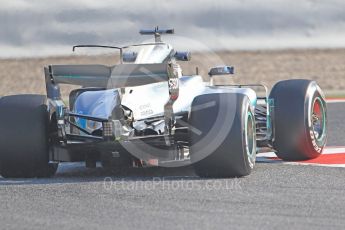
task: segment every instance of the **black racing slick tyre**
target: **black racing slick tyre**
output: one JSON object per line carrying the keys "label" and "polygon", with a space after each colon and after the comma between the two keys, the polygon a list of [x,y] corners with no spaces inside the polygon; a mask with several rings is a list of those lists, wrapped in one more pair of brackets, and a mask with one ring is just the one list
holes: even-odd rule
{"label": "black racing slick tyre", "polygon": [[255,163],[256,155],[256,143],[255,120],[251,107],[249,98],[245,94],[227,93],[216,93],[197,96],[192,103],[190,118],[189,118],[191,145],[190,150],[191,158],[196,174],[201,177],[240,177],[248,175],[252,172]]}
{"label": "black racing slick tyre", "polygon": [[283,160],[292,161],[306,160],[316,158],[321,154],[323,149],[326,144],[327,136],[327,113],[326,102],[322,91],[315,81],[298,79],[294,80],[287,80],[279,82],[274,86],[270,94],[270,98],[273,99],[274,106],[273,117],[274,138],[273,142],[273,146],[276,151],[277,156]]}
{"label": "black racing slick tyre", "polygon": [[16,178],[47,177],[51,176],[57,171],[57,164],[48,164],[49,154],[49,115],[47,109],[45,96],[37,95],[16,95],[12,96],[5,96],[0,99],[0,175],[6,178]]}

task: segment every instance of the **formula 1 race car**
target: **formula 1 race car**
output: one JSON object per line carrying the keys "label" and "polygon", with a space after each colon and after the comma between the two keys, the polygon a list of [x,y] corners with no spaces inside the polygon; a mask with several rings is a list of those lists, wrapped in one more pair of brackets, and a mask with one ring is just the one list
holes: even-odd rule
{"label": "formula 1 race car", "polygon": [[[193,165],[196,174],[202,177],[239,177],[249,175],[254,167],[257,153],[265,151],[274,151],[280,159],[294,161],[316,158],[321,154],[326,143],[327,133],[327,115],[325,98],[322,91],[316,82],[308,80],[286,80],[276,83],[269,94],[266,86],[260,84],[244,85],[212,85],[197,74],[184,76],[178,61],[190,61],[191,53],[175,51],[171,45],[161,41],[161,34],[174,34],[174,29],[162,30],[157,28],[150,30],[140,30],[142,35],[154,35],[155,42],[120,47],[95,45],[79,45],[72,48],[99,47],[120,50],[120,63],[114,66],[92,65],[50,65],[44,68],[47,95],[21,95],[5,96],[0,99],[0,174],[4,177],[46,177],[54,175],[60,162],[85,161],[86,167],[95,167],[99,161],[105,169],[124,172],[131,167],[147,167],[151,166],[174,167]],[[209,78],[219,75],[229,75],[234,73],[234,68],[230,66],[217,66],[210,69]],[[59,84],[69,84],[82,86],[70,92],[68,103],[62,99]],[[255,89],[261,88],[264,93],[260,96]]]}

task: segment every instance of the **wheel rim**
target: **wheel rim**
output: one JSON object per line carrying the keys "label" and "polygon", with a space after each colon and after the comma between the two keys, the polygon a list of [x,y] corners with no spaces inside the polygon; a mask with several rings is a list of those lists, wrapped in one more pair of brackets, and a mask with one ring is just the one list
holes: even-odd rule
{"label": "wheel rim", "polygon": [[322,101],[319,97],[318,97],[314,99],[312,107],[311,120],[311,125],[312,133],[316,141],[319,145],[321,145],[325,135],[326,125],[326,121],[325,116],[326,118],[326,113],[324,105]]}
{"label": "wheel rim", "polygon": [[245,131],[246,149],[247,156],[251,167],[253,167],[255,162],[255,157],[256,151],[255,147],[256,143],[255,136],[255,127],[254,120],[253,116],[251,112],[248,112],[245,124]]}

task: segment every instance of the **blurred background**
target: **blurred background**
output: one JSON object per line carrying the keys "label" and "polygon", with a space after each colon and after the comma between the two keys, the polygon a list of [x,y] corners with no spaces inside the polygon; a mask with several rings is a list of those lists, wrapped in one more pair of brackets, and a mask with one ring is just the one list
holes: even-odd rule
{"label": "blurred background", "polygon": [[181,63],[185,74],[194,73],[197,66],[201,73],[207,81],[207,70],[214,65],[226,64],[235,66],[236,75],[232,78],[218,80],[239,83],[265,83],[270,87],[278,80],[292,78],[307,78],[317,80],[330,97],[341,97],[345,95],[345,0],[302,0],[298,1],[282,0],[226,0],[210,1],[182,0],[166,1],[160,0],[132,1],[118,0],[114,1],[106,0],[65,0],[55,1],[33,0],[2,0],[0,8],[0,95],[23,93],[44,93],[43,66],[49,64],[72,64],[89,63],[111,65],[117,64],[118,53],[95,53],[90,50],[72,53],[71,46],[78,44],[122,45],[146,41],[150,38],[138,35],[139,29],[159,26],[163,28],[175,28],[175,35],[162,37],[164,41],[170,43],[178,50],[190,50],[193,54],[191,63]]}

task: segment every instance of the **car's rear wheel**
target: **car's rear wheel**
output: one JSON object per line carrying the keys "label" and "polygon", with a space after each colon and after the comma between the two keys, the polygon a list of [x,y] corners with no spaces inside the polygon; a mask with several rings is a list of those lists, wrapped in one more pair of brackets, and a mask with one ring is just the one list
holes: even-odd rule
{"label": "car's rear wheel", "polygon": [[289,80],[278,82],[273,88],[270,94],[270,98],[274,100],[274,137],[273,145],[279,158],[290,161],[312,159],[317,157],[321,154],[323,149],[326,144],[327,136],[327,112],[326,103],[321,89],[314,81],[299,79],[294,80]]}
{"label": "car's rear wheel", "polygon": [[[194,164],[196,174],[202,177],[239,177],[249,175],[254,168],[256,156],[256,146],[255,121],[248,97],[242,94],[224,93],[216,93],[212,94],[202,95],[195,98],[192,104],[190,119],[191,131],[191,159]],[[209,152],[205,149],[213,149]],[[208,107],[204,105],[213,105]]]}
{"label": "car's rear wheel", "polygon": [[0,99],[0,174],[4,177],[16,178],[17,177],[48,177],[54,174],[57,169],[57,164],[49,164],[49,115],[47,109],[45,96],[37,95],[17,95],[13,96],[5,96]]}

